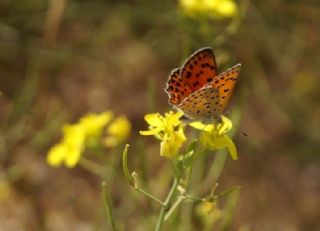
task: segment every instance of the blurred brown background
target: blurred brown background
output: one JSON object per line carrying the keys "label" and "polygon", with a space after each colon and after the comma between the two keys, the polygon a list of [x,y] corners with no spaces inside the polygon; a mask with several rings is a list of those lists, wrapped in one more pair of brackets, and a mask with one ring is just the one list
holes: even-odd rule
{"label": "blurred brown background", "polygon": [[[0,116],[1,125],[0,144],[0,222],[2,230],[107,230],[101,198],[100,181],[82,169],[50,168],[46,162],[46,153],[49,147],[59,140],[61,124],[75,121],[85,113],[112,110],[118,114],[126,114],[132,123],[133,129],[130,141],[135,151],[151,142],[155,148],[146,154],[148,176],[159,177],[165,160],[159,157],[157,146],[153,139],[138,136],[138,131],[147,128],[142,116],[148,113],[168,111],[167,96],[163,90],[169,71],[180,65],[192,52],[208,45],[214,49],[220,72],[241,61],[242,69],[229,113],[239,120],[239,130],[234,140],[238,148],[240,159],[236,161],[228,160],[219,180],[222,188],[234,185],[243,185],[230,230],[283,230],[288,231],[309,230],[320,230],[319,212],[320,204],[320,93],[319,89],[320,43],[320,3],[316,1],[236,1],[237,11],[230,17],[219,16],[211,18],[205,15],[190,16],[178,1],[121,1],[85,0],[18,1],[2,0],[0,4]],[[136,195],[122,176],[120,165],[115,165],[119,168],[117,175],[110,176],[109,182],[116,207],[121,207],[116,213],[116,218],[123,222],[123,229],[143,230],[146,222],[151,228],[154,221],[144,220],[144,214],[156,214],[156,208],[142,202],[141,195]],[[161,192],[161,181],[152,192]],[[248,137],[241,136],[241,131],[247,132]],[[133,165],[138,168],[137,161],[133,159]]]}

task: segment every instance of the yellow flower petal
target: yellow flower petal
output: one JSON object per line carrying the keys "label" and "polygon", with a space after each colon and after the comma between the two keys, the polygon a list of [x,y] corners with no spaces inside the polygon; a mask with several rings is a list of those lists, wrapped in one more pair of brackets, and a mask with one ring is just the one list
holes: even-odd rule
{"label": "yellow flower petal", "polygon": [[180,148],[185,141],[184,131],[183,129],[184,127],[179,119],[184,113],[179,111],[175,113],[170,111],[163,116],[158,113],[150,114],[146,115],[145,118],[146,122],[150,125],[148,131],[140,131],[140,135],[154,135],[156,138],[161,140],[160,147],[160,155],[170,158],[173,158],[177,156]]}
{"label": "yellow flower petal", "polygon": [[65,165],[69,168],[72,168],[76,166],[76,165],[79,161],[81,156],[82,148],[80,147],[69,147],[68,152],[64,160],[65,161]]}
{"label": "yellow flower petal", "polygon": [[180,149],[184,142],[185,142],[186,138],[184,134],[182,129],[179,129],[179,131],[175,131],[171,136],[165,136],[165,137],[161,143],[160,146],[160,155],[169,158],[175,158],[178,156],[179,152]]}
{"label": "yellow flower petal", "polygon": [[232,121],[226,117],[225,116],[221,116],[221,123],[217,124],[204,124],[200,122],[199,121],[190,123],[189,126],[193,127],[199,130],[206,132],[211,132],[216,131],[218,135],[221,135],[228,132],[232,127]]}
{"label": "yellow flower petal", "polygon": [[[95,146],[99,139],[105,126],[109,123],[113,116],[113,113],[110,111],[106,111],[100,114],[95,114],[91,113],[84,116],[79,120],[79,123],[73,124],[67,124],[63,126],[63,138],[61,142],[50,149],[47,156],[47,160],[48,164],[55,167],[59,166],[63,164],[70,168],[75,167],[79,161],[84,148],[87,146]],[[115,137],[117,137],[116,141],[122,140],[127,135],[130,130],[130,125],[127,121],[123,121],[126,119],[121,116],[121,120],[117,121],[117,125],[114,124],[110,129],[109,132],[111,134]]]}
{"label": "yellow flower petal", "polygon": [[202,133],[200,137],[200,143],[209,150],[218,150],[222,149],[227,148],[230,155],[233,160],[237,160],[238,158],[236,147],[232,140],[226,135],[217,136],[213,140],[211,135],[210,137],[210,133]]}
{"label": "yellow flower petal", "polygon": [[85,136],[86,134],[84,126],[83,126],[80,124],[71,124],[73,125],[68,124],[63,127],[63,143],[67,144],[69,146],[81,146],[84,144],[85,140]]}
{"label": "yellow flower petal", "polygon": [[85,145],[85,131],[83,126],[79,124],[68,124],[63,127],[63,131],[64,135],[62,142],[57,145],[52,147],[47,157],[48,163],[52,166],[59,166],[63,163],[68,167],[73,167],[77,164],[80,159],[82,150]]}
{"label": "yellow flower petal", "polygon": [[190,16],[194,17],[199,16],[206,16],[208,17],[219,18],[229,17],[234,16],[237,10],[237,6],[233,0],[180,0],[180,4],[182,9]]}
{"label": "yellow flower petal", "polygon": [[232,127],[232,121],[227,118],[228,117],[222,116],[221,117],[221,122],[218,124],[214,124],[206,125],[199,122],[195,122],[190,124],[189,125],[197,129],[202,130],[202,132],[200,135],[200,143],[206,148],[210,150],[218,150],[222,149],[227,148],[233,160],[237,160],[237,151],[235,146],[232,140],[226,135],[225,135]]}
{"label": "yellow flower petal", "polygon": [[237,7],[235,3],[233,1],[229,0],[220,0],[215,6],[215,10],[222,16],[229,17],[227,16],[232,16],[236,13]]}
{"label": "yellow flower petal", "polygon": [[197,213],[203,215],[208,215],[214,208],[214,204],[211,202],[205,201],[201,203],[196,207],[196,209]]}
{"label": "yellow flower petal", "polygon": [[115,147],[119,144],[119,140],[115,137],[111,136],[112,137],[106,137],[104,140],[104,145],[107,147]]}
{"label": "yellow flower petal", "polygon": [[115,119],[109,126],[107,130],[107,132],[108,134],[120,137],[127,137],[129,134],[131,129],[131,125],[129,121],[126,116],[122,115]]}
{"label": "yellow flower petal", "polygon": [[47,155],[47,160],[48,164],[52,166],[53,167],[59,167],[62,163],[62,162],[67,154],[68,150],[68,149],[64,144],[60,143],[55,145],[49,150],[49,151]]}
{"label": "yellow flower petal", "polygon": [[147,135],[145,136],[150,135],[154,135],[160,132],[161,130],[162,132],[162,128],[160,127],[156,127],[156,128],[146,131],[139,131],[139,134],[142,135]]}
{"label": "yellow flower petal", "polygon": [[154,114],[149,114],[145,115],[145,117],[144,118],[146,122],[150,125],[154,127],[158,127],[163,125],[163,117],[158,113],[152,113]]}
{"label": "yellow flower petal", "polygon": [[202,131],[212,131],[215,127],[215,125],[213,124],[204,124],[198,121],[197,122],[193,122],[188,125]]}
{"label": "yellow flower petal", "polygon": [[196,207],[196,213],[201,219],[205,226],[210,227],[212,227],[216,221],[217,222],[220,219],[222,215],[221,210],[218,209],[215,204],[215,203],[210,202],[206,201],[201,203]]}
{"label": "yellow flower petal", "polygon": [[227,147],[230,155],[233,160],[237,160],[238,158],[237,150],[235,145],[231,139],[227,136],[226,137],[226,141],[225,139],[226,145]]}
{"label": "yellow flower petal", "polygon": [[171,111],[169,113],[165,113],[165,118],[167,121],[167,123],[166,123],[168,127],[172,127],[177,126],[182,123],[181,122],[179,119],[183,116],[184,113],[181,111],[179,111],[175,113]]}
{"label": "yellow flower petal", "polygon": [[124,141],[129,135],[131,130],[131,125],[128,119],[125,116],[121,116],[111,123],[107,129],[107,136],[104,140],[104,144],[108,147],[114,147],[118,145]]}
{"label": "yellow flower petal", "polygon": [[79,123],[83,128],[87,136],[99,136],[102,132],[104,127],[110,122],[113,117],[113,113],[110,111],[106,111],[100,114],[95,114],[91,113],[86,115],[80,119]]}
{"label": "yellow flower petal", "polygon": [[164,139],[160,144],[160,156],[166,157],[169,158],[173,158],[177,156],[178,155],[178,151],[180,147],[179,143],[172,137],[170,139],[168,138]]}
{"label": "yellow flower petal", "polygon": [[221,123],[219,125],[222,127],[218,127],[218,131],[220,131],[217,133],[221,134],[228,133],[226,132],[230,131],[233,125],[232,126],[232,121],[226,117],[225,116],[221,116]]}

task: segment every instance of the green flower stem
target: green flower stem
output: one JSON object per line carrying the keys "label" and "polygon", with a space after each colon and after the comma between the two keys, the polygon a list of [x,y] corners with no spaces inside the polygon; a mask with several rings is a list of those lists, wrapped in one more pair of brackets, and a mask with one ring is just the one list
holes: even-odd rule
{"label": "green flower stem", "polygon": [[237,202],[239,198],[240,192],[241,191],[237,190],[236,191],[228,196],[224,211],[225,211],[224,214],[221,219],[221,226],[222,230],[229,230],[231,225],[234,214],[235,209]]}
{"label": "green flower stem", "polygon": [[241,187],[242,186],[236,186],[232,187],[220,193],[213,198],[216,200],[220,198],[224,197],[235,191],[240,191]]}
{"label": "green flower stem", "polygon": [[175,210],[180,204],[183,200],[185,200],[184,196],[180,196],[171,207],[167,213],[165,214],[164,221],[167,221]]}
{"label": "green flower stem", "polygon": [[135,189],[135,190],[149,198],[157,203],[162,207],[165,207],[166,206],[165,203],[160,200],[154,196],[149,193],[138,187],[136,188]]}
{"label": "green flower stem", "polygon": [[106,169],[100,165],[95,163],[94,162],[83,157],[81,157],[80,162],[79,161],[80,166],[92,173],[96,175],[97,175],[103,179],[109,174],[106,173]]}
{"label": "green flower stem", "polygon": [[128,167],[128,152],[129,146],[127,143],[123,152],[122,163],[123,171],[126,177],[135,190],[147,197],[159,204],[161,207],[165,206],[164,202],[163,202],[154,196],[140,188],[139,185],[138,178],[138,174],[135,172],[130,173],[130,171]]}
{"label": "green flower stem", "polygon": [[173,197],[178,185],[180,178],[179,173],[174,180],[174,181],[170,190],[164,203],[164,206],[162,206],[157,222],[156,226],[155,231],[160,231],[162,227],[165,218],[166,210],[167,210],[170,203]]}
{"label": "green flower stem", "polygon": [[188,200],[192,201],[201,202],[205,201],[205,198],[199,197],[190,196],[187,195],[182,197],[183,199],[184,200]]}
{"label": "green flower stem", "polygon": [[206,193],[208,190],[208,186],[210,186],[217,181],[224,167],[228,156],[225,152],[221,152],[216,154],[214,161],[211,166],[208,172],[208,174],[206,174],[206,177],[201,183],[195,191],[195,195],[196,194],[200,195]]}
{"label": "green flower stem", "polygon": [[127,143],[123,152],[122,159],[122,166],[124,174],[132,186],[135,187],[135,184],[134,179],[132,175],[129,170],[128,165],[128,150],[130,145],[128,144]]}
{"label": "green flower stem", "polygon": [[107,190],[106,183],[104,182],[102,182],[102,188],[103,198],[104,206],[106,213],[108,222],[110,227],[112,231],[116,231],[117,229],[115,224],[113,215],[112,211],[112,207],[109,194]]}

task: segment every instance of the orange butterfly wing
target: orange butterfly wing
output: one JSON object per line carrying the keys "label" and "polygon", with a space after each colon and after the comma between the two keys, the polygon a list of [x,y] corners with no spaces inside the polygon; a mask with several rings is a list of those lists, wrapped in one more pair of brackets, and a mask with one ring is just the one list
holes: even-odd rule
{"label": "orange butterfly wing", "polygon": [[165,90],[169,96],[169,103],[173,105],[181,104],[179,103],[186,97],[192,93],[192,92],[189,86],[181,80],[180,75],[180,70],[181,69],[177,68],[173,70],[172,71],[169,76]]}
{"label": "orange butterfly wing", "polygon": [[169,77],[165,91],[169,94],[169,103],[180,109],[191,119],[205,119],[220,116],[223,112],[230,99],[238,77],[240,72],[241,64],[238,64],[222,73],[217,76],[217,67],[214,54],[211,48],[202,48],[191,55],[184,64],[181,69],[177,68],[172,71]]}
{"label": "orange butterfly wing", "polygon": [[185,114],[188,117],[192,119],[197,119],[206,120],[206,119],[218,116],[218,106],[220,102],[219,101],[219,89],[215,88],[210,85],[206,85],[193,93],[184,99],[183,100],[178,106],[178,108],[182,110]]}
{"label": "orange butterfly wing", "polygon": [[203,48],[194,53],[190,57],[184,64],[181,69],[181,73],[180,74],[182,82],[186,83],[190,88],[194,92],[213,80],[217,74],[217,67],[214,54],[211,48]]}
{"label": "orange butterfly wing", "polygon": [[237,79],[238,79],[241,67],[241,64],[238,64],[228,69],[214,78],[214,80],[210,83],[208,83],[219,90],[219,98],[220,98],[219,102],[220,102],[218,111],[221,115],[224,110],[230,99],[234,89]]}

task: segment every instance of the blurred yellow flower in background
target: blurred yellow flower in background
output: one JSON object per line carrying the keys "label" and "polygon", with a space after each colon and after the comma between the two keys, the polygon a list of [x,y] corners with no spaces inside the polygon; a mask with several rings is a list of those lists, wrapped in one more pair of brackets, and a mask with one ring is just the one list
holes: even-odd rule
{"label": "blurred yellow flower in background", "polygon": [[54,167],[58,167],[63,163],[70,168],[75,166],[78,162],[80,160],[81,154],[84,148],[85,142],[85,131],[84,127],[80,124],[68,125],[68,124],[63,127],[63,140],[59,143],[53,146],[49,151],[47,156],[47,160],[50,165]]}
{"label": "blurred yellow flower in background", "polygon": [[8,199],[12,192],[11,191],[9,182],[7,180],[3,179],[0,178],[0,203],[7,200]]}
{"label": "blurred yellow flower in background", "polygon": [[104,139],[104,143],[106,147],[114,147],[120,144],[125,140],[127,139],[131,131],[131,124],[129,121],[126,116],[122,115],[117,118],[108,126],[107,131],[106,137]]}
{"label": "blurred yellow flower in background", "polygon": [[190,126],[202,131],[201,135],[200,136],[200,143],[205,147],[210,150],[217,150],[227,148],[232,159],[234,160],[238,159],[238,157],[236,147],[231,138],[225,134],[232,128],[232,122],[227,117],[223,116],[221,116],[221,123],[215,124],[203,124],[199,122],[195,122],[190,124]]}
{"label": "blurred yellow flower in background", "polygon": [[171,111],[163,116],[158,113],[150,114],[145,115],[145,120],[149,125],[149,130],[145,131],[140,131],[140,135],[154,135],[157,139],[161,140],[160,147],[160,155],[169,158],[175,158],[179,154],[179,150],[181,146],[182,146],[186,139],[184,132],[184,127],[179,119],[183,114],[183,112],[179,111],[175,113]]}
{"label": "blurred yellow flower in background", "polygon": [[91,136],[100,136],[103,131],[101,128],[105,126],[111,121],[113,117],[113,113],[110,111],[105,111],[104,113],[98,114],[90,113],[81,118],[79,122],[84,128],[85,132],[86,130],[86,135]]}
{"label": "blurred yellow flower in background", "polygon": [[[70,168],[75,167],[80,160],[82,154],[86,146],[87,147],[94,146],[101,143],[100,139],[104,131],[105,127],[109,124],[113,117],[113,113],[110,111],[106,111],[100,114],[90,113],[80,118],[79,122],[75,124],[67,124],[63,126],[63,137],[61,141],[57,144],[51,147],[47,155],[47,160],[48,164],[54,167],[58,167],[64,164],[65,166]],[[117,145],[129,136],[131,126],[129,121],[123,116],[120,117],[116,118],[114,122],[110,124],[109,128],[107,129],[108,135],[105,141],[106,142],[113,145],[108,145],[113,147]]]}
{"label": "blurred yellow flower in background", "polygon": [[200,218],[203,223],[206,227],[212,227],[216,221],[220,219],[222,215],[220,210],[216,207],[215,202],[203,201],[205,202],[200,203],[196,208],[196,213]]}
{"label": "blurred yellow flower in background", "polygon": [[232,0],[180,0],[180,4],[182,9],[186,12],[186,14],[192,17],[203,16],[211,17],[216,18],[222,18],[231,17],[235,15],[237,11],[237,7],[236,3]]}

